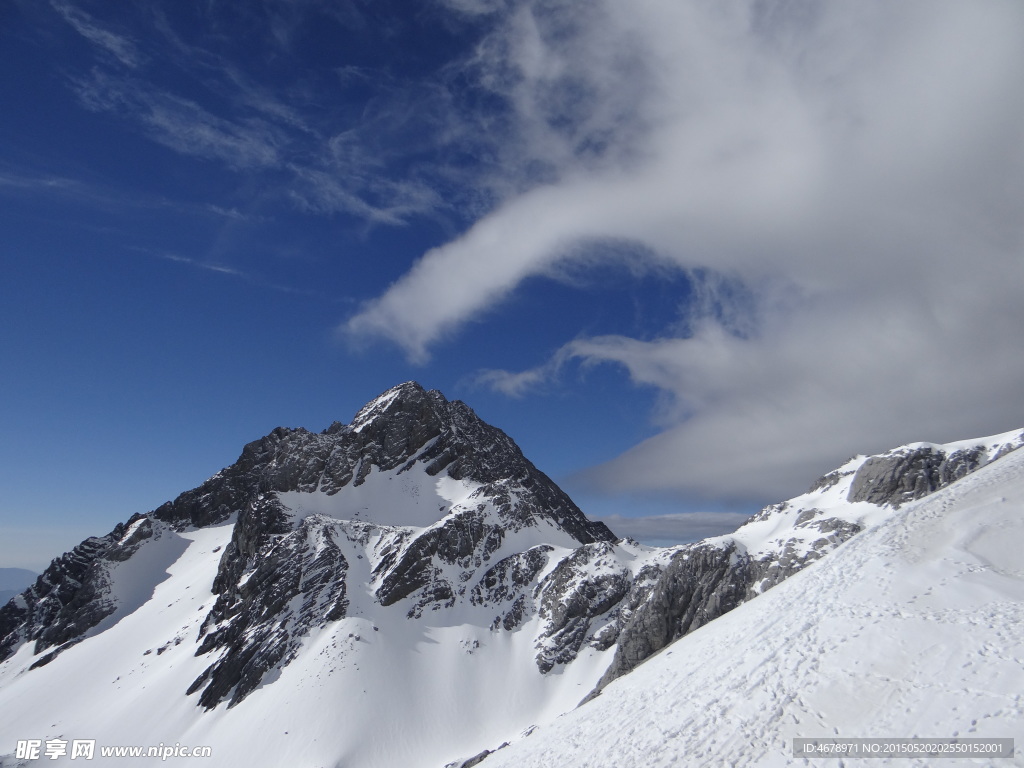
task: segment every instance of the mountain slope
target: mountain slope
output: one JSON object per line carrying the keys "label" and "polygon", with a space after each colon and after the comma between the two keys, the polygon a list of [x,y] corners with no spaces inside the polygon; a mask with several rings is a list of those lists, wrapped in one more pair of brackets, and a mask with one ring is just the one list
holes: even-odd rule
{"label": "mountain slope", "polygon": [[[615,538],[603,524],[590,522],[565,494],[527,460],[507,435],[481,421],[467,406],[409,382],[387,391],[358,412],[350,425],[335,423],[321,433],[281,428],[245,447],[236,463],[147,515],[138,515],[56,559],[32,587],[0,609],[0,708],[12,715],[8,739],[95,738],[102,745],[175,743],[214,746],[218,766],[246,766],[271,761],[306,766],[445,766],[494,748],[535,724],[549,722],[676,640],[751,600],[920,497],[947,485],[1021,446],[1023,432],[944,446],[916,443],[876,457],[858,457],[818,481],[807,494],[763,510],[733,534],[679,547],[654,548]],[[13,751],[13,742],[0,742],[0,755]]]}
{"label": "mountain slope", "polygon": [[[690,766],[719,765],[782,766],[794,765],[791,740],[796,737],[1011,737],[1024,743],[1024,573],[1019,553],[1024,549],[1024,453],[1018,451],[902,509],[785,583],[680,641],[604,690],[599,698],[490,756],[483,764],[489,768],[508,766]],[[941,760],[942,765],[1023,765],[1020,755],[1013,759]],[[931,760],[872,760],[871,765],[925,766]],[[833,758],[798,762],[803,765],[836,766]]]}
{"label": "mountain slope", "polygon": [[53,563],[36,586],[0,611],[0,660],[26,641],[33,642],[38,665],[49,663],[57,654],[138,605],[117,595],[114,574],[142,548],[151,560],[150,543],[193,529],[233,521],[232,536],[225,545],[212,586],[217,597],[201,626],[201,654],[222,653],[188,691],[203,689],[199,702],[210,708],[229,696],[234,704],[258,686],[266,673],[292,655],[298,641],[319,621],[341,619],[349,609],[345,573],[351,564],[338,545],[342,539],[356,544],[375,564],[369,580],[382,606],[412,597],[411,614],[453,603],[465,590],[466,573],[540,543],[569,547],[614,538],[605,526],[588,520],[569,498],[527,460],[506,434],[481,422],[469,408],[411,382],[394,388],[362,408],[350,426],[336,423],[322,433],[281,429],[245,447],[238,462],[148,515],[136,515],[104,537],[92,537]]}
{"label": "mountain slope", "polygon": [[660,649],[762,593],[832,551],[864,529],[887,518],[904,503],[924,497],[1024,445],[1024,429],[991,437],[948,444],[912,443],[873,457],[857,456],[815,482],[808,492],[782,503],[768,506],[733,533],[670,549],[671,554],[652,587],[621,624],[614,658],[598,685],[597,690],[634,667]]}
{"label": "mountain slope", "polygon": [[[0,610],[0,635],[7,660],[0,666],[0,707],[15,713],[9,734],[96,738],[104,744],[215,743],[219,765],[250,765],[271,754],[292,755],[285,731],[298,736],[305,765],[333,765],[343,758],[364,765],[434,765],[466,750],[475,751],[541,717],[569,709],[598,680],[604,660],[577,632],[564,632],[562,590],[577,586],[570,577],[581,547],[612,547],[610,530],[586,519],[568,497],[527,461],[506,435],[480,421],[469,408],[408,382],[363,407],[350,425],[335,424],[323,433],[280,429],[249,445],[235,464],[148,515],[136,515],[106,536],[87,540],[54,562],[35,585]],[[536,592],[539,609],[527,616],[519,610],[526,592]],[[644,547],[615,544],[620,559],[633,560]],[[552,675],[548,654],[577,663]],[[281,731],[261,729],[262,722],[281,724]]]}

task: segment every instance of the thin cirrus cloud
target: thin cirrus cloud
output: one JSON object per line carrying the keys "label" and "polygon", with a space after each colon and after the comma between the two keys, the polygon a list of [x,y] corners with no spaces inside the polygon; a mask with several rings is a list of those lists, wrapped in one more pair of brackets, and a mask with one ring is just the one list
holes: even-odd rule
{"label": "thin cirrus cloud", "polygon": [[51,1],[51,5],[61,16],[70,25],[82,36],[125,66],[133,69],[138,67],[144,60],[136,43],[128,37],[114,33],[98,24],[90,15],[67,2]]}
{"label": "thin cirrus cloud", "polygon": [[119,113],[142,124],[152,139],[180,153],[221,161],[233,168],[244,169],[276,167],[280,162],[279,146],[285,141],[280,131],[267,122],[256,119],[243,123],[215,116],[192,100],[152,88],[143,81],[110,74],[95,68],[88,77],[79,78],[76,83],[79,97],[83,105],[93,110]]}
{"label": "thin cirrus cloud", "polygon": [[230,266],[210,261],[204,261],[184,256],[176,253],[156,252],[139,248],[139,251],[149,256],[185,265],[201,270],[229,276],[247,282],[285,293],[308,295],[316,295],[311,292],[297,289],[293,287],[267,281],[254,275]]}
{"label": "thin cirrus cloud", "polygon": [[[1024,282],[1024,231],[1015,203],[1024,197],[1024,9],[1010,2],[813,3],[798,2],[722,4],[644,0],[625,9],[611,2],[568,25],[543,3],[520,3],[497,34],[502,44],[481,47],[480,71],[522,75],[487,81],[516,107],[518,131],[537,134],[539,95],[523,93],[525,81],[541,91],[569,70],[578,93],[613,94],[624,85],[599,61],[632,61],[634,111],[627,121],[604,121],[602,154],[541,152],[551,166],[545,180],[510,198],[450,243],[427,252],[403,277],[344,323],[351,338],[389,338],[414,361],[427,361],[432,347],[456,335],[464,322],[500,305],[527,277],[554,274],[581,255],[575,243],[604,239],[634,241],[662,264],[729,276],[747,286],[757,311],[751,332],[739,334],[710,317],[646,340],[620,335],[574,339],[531,372],[488,372],[483,379],[511,394],[522,394],[559,376],[569,361],[620,365],[636,383],[671,394],[673,406],[660,415],[662,432],[582,477],[611,491],[660,490],[692,495],[745,499],[791,496],[853,452],[869,452],[912,440],[949,440],[1005,430],[1024,422],[1018,395],[1024,376],[1024,311],[1017,290]],[[583,127],[595,107],[582,100],[583,113],[565,124]],[[559,58],[571,35],[574,66]]]}
{"label": "thin cirrus cloud", "polygon": [[[105,29],[100,22],[68,2],[52,3],[58,14],[95,47],[97,63],[85,73],[69,78],[81,104],[92,111],[113,114],[141,129],[150,139],[182,155],[213,161],[238,174],[274,174],[271,188],[304,210],[317,214],[345,213],[372,224],[403,225],[413,216],[444,207],[440,197],[423,179],[389,176],[387,165],[396,153],[381,143],[390,131],[411,130],[405,125],[422,117],[413,105],[399,107],[396,94],[379,100],[383,106],[362,110],[351,127],[329,121],[321,126],[309,120],[300,103],[313,97],[304,86],[296,88],[297,107],[248,75],[237,63],[180,36],[158,5],[142,23],[151,25],[164,44],[153,47],[147,60],[136,54],[133,41]],[[178,71],[191,84],[186,95],[158,84],[150,75],[156,65]],[[316,93],[317,100],[345,102],[340,94]],[[338,147],[348,135],[355,146],[350,152],[338,153]],[[111,66],[110,54],[132,71]]]}

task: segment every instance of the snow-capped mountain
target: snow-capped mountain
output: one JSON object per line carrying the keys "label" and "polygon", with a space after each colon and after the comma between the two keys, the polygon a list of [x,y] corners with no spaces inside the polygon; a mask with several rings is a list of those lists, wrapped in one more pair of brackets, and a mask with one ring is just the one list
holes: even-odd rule
{"label": "snow-capped mountain", "polygon": [[565,494],[526,459],[506,434],[482,422],[468,406],[411,382],[393,388],[362,408],[350,424],[335,423],[321,433],[281,428],[246,446],[236,463],[149,514],[135,516],[104,537],[90,538],[52,563],[30,588],[0,609],[0,703],[11,724],[0,745],[0,766],[22,764],[13,754],[16,740],[93,739],[100,745],[210,744],[218,765],[395,766],[469,765],[524,731],[567,712],[668,645],[775,586],[863,530],[1022,445],[1022,432],[946,446],[915,444],[875,457],[858,457],[818,481],[807,494],[763,510],[733,534],[679,547],[655,548],[616,538],[604,525],[589,521]]}

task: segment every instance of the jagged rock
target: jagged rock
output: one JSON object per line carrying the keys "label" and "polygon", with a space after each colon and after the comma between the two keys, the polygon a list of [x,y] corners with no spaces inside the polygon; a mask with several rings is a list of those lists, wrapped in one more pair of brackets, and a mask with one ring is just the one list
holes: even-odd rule
{"label": "jagged rock", "polygon": [[472,589],[471,602],[475,605],[499,605],[506,601],[519,599],[527,589],[531,588],[538,575],[548,562],[550,553],[555,549],[548,545],[539,545],[522,552],[516,553],[503,559],[487,570],[476,586]]}
{"label": "jagged rock", "polygon": [[821,477],[808,488],[808,493],[826,490],[834,486],[844,478],[850,476],[853,472],[845,472],[839,469],[827,473]]}
{"label": "jagged rock", "polygon": [[449,605],[458,589],[441,576],[441,569],[434,565],[435,558],[442,562],[467,568],[485,563],[501,544],[504,534],[503,527],[489,522],[482,509],[478,508],[449,515],[441,526],[430,530],[416,539],[387,570],[377,591],[378,599],[383,606],[391,605],[417,591],[430,587],[430,593],[422,597],[419,609],[429,602],[444,602]]}
{"label": "jagged rock", "polygon": [[574,659],[588,636],[595,619],[608,612],[628,594],[632,581],[631,573],[615,559],[613,545],[603,542],[580,547],[559,562],[553,571],[539,585],[540,598],[539,611],[545,626],[538,641],[537,665],[542,672],[548,673],[555,665],[569,663]]}
{"label": "jagged rock", "polygon": [[852,502],[863,501],[879,505],[887,505],[897,508],[903,504],[924,497],[975,470],[986,460],[984,448],[961,449],[949,454],[934,446],[926,446],[920,448],[903,450],[867,459],[855,475],[847,499]]}
{"label": "jagged rock", "polygon": [[[148,518],[137,514],[124,524],[119,524],[106,536],[88,538],[66,553],[55,559],[29,588],[0,608],[0,661],[6,659],[24,642],[34,642],[34,652],[38,654],[55,647],[58,653],[115,611],[117,606],[108,598],[108,564],[125,560],[137,551],[143,542],[153,535],[153,526]],[[52,652],[46,660],[51,661],[57,654]]]}
{"label": "jagged rock", "polygon": [[615,678],[629,671],[644,660],[670,643],[732,609],[746,598],[749,578],[741,578],[741,572],[750,562],[739,561],[743,565],[732,567],[736,546],[721,547],[699,544],[679,550],[661,573],[649,596],[621,628],[613,661],[597,685],[598,690]]}
{"label": "jagged rock", "polygon": [[[189,686],[188,694],[203,688],[199,703],[210,709],[229,696],[232,705],[240,701],[260,684],[266,673],[289,658],[305,634],[315,626],[344,617],[347,606],[345,576],[349,566],[335,539],[340,535],[335,521],[321,517],[308,517],[291,533],[267,541],[258,554],[257,565],[244,580],[225,586],[203,624],[197,656],[216,650],[226,651]],[[298,610],[291,605],[295,597],[302,597]]]}

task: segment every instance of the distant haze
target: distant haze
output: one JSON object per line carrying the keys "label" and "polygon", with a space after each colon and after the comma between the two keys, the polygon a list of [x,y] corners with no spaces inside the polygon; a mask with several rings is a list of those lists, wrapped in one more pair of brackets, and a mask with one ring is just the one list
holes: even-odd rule
{"label": "distant haze", "polygon": [[0,568],[0,605],[5,603],[17,594],[21,592],[34,582],[38,574],[28,570],[20,568]]}

